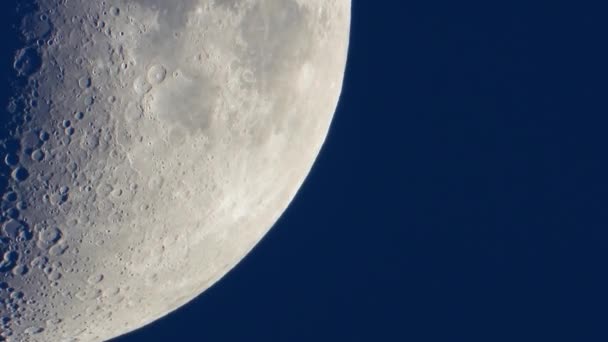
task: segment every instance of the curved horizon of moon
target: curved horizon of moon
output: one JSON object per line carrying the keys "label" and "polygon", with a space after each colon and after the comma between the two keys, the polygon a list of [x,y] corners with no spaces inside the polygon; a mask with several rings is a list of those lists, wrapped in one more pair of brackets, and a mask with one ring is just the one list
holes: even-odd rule
{"label": "curved horizon of moon", "polygon": [[205,291],[238,263],[270,229],[289,204],[306,177],[326,137],[341,91],[350,31],[350,0],[105,0],[33,0],[34,7],[20,9],[23,47],[14,55],[15,89],[7,108],[8,118],[2,127],[0,181],[2,210],[0,236],[0,339],[11,341],[102,341],[133,331],[171,312]]}

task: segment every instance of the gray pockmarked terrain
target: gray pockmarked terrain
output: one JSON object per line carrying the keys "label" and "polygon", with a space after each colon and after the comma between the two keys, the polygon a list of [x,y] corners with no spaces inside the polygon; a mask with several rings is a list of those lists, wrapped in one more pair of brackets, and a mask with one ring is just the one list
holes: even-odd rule
{"label": "gray pockmarked terrain", "polygon": [[23,45],[14,55],[15,93],[7,107],[7,135],[1,139],[2,165],[0,252],[0,337],[9,341],[102,341],[131,331],[160,318],[203,292],[239,262],[267,232],[289,204],[308,173],[327,134],[341,90],[349,36],[350,0],[37,0],[35,9],[23,14],[21,29]]}

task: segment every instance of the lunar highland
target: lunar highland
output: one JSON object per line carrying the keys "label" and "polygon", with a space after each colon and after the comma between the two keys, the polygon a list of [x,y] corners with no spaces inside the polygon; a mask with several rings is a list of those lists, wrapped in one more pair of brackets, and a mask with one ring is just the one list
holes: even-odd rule
{"label": "lunar highland", "polygon": [[6,107],[0,143],[0,341],[103,341],[142,327],[185,304],[214,284],[240,261],[276,222],[303,183],[326,137],[342,87],[350,29],[350,0],[29,0],[17,9],[22,46],[14,55],[14,93]]}

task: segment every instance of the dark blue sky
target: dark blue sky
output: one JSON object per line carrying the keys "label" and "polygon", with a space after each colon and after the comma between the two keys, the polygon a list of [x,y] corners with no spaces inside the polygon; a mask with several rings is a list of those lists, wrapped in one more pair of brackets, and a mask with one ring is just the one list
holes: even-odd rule
{"label": "dark blue sky", "polygon": [[608,141],[606,8],[531,1],[519,5],[515,2],[407,1],[378,1],[354,0],[350,51],[343,93],[327,142],[303,188],[278,223],[249,256],[216,285],[188,305],[148,327],[114,341],[118,342],[159,341],[333,341],[606,341],[608,234]]}

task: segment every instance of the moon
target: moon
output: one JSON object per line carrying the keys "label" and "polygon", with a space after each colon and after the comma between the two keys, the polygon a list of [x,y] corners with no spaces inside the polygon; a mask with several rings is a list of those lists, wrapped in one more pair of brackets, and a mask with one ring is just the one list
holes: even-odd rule
{"label": "moon", "polygon": [[341,92],[350,32],[350,0],[38,0],[17,9],[22,46],[14,55],[13,95],[7,105],[0,143],[0,194],[1,200],[0,259],[0,341],[104,341],[139,328],[184,305],[219,280],[255,246],[289,205],[310,170],[327,134]]}

